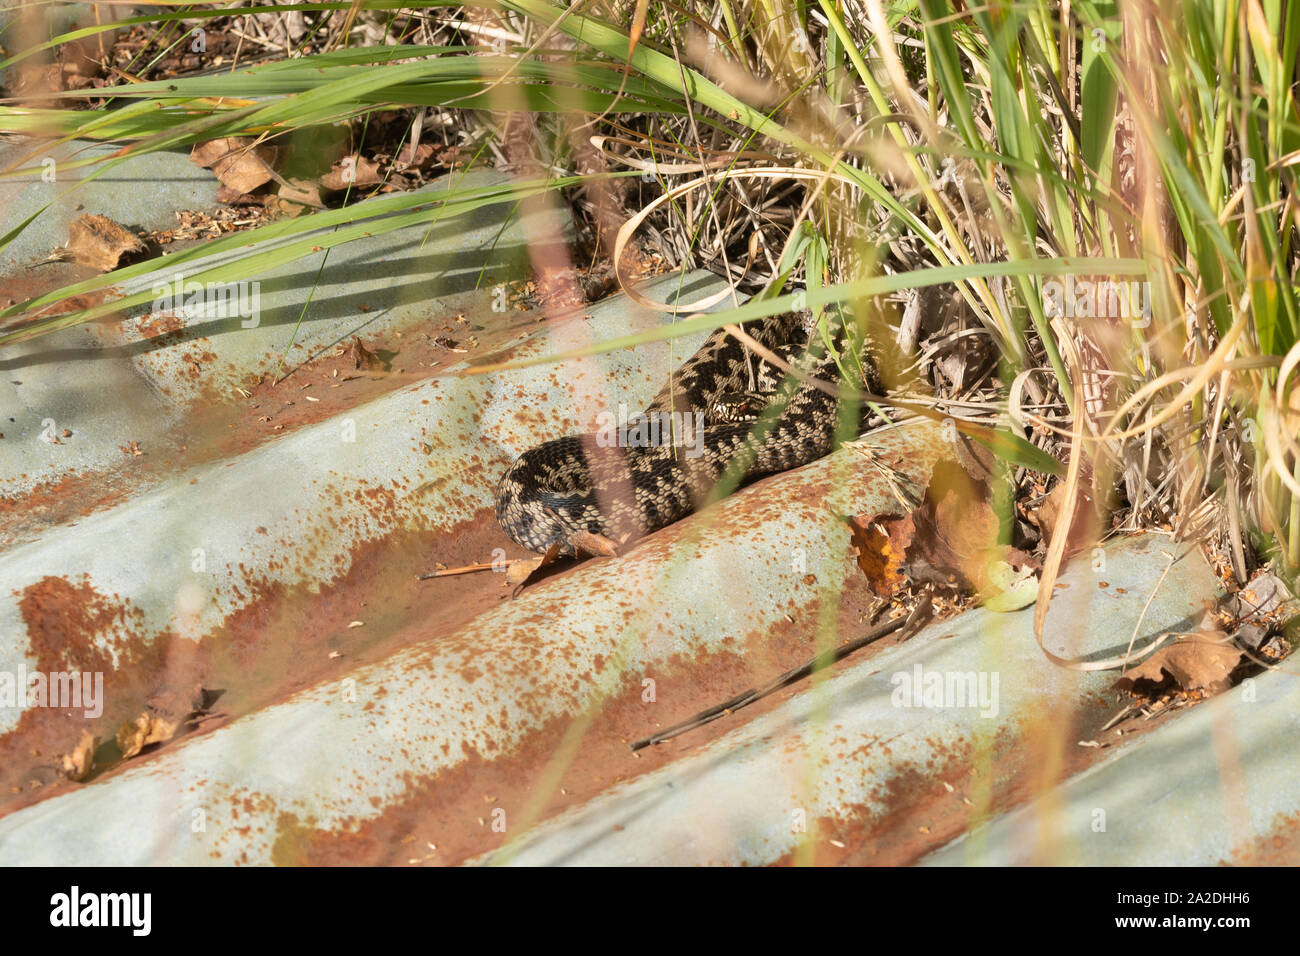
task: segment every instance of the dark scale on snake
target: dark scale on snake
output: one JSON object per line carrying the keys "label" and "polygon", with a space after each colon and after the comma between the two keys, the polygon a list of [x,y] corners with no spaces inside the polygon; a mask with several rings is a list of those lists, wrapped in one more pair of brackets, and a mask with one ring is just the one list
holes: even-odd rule
{"label": "dark scale on snake", "polygon": [[[561,553],[575,554],[574,534],[588,533],[620,546],[682,519],[716,496],[720,480],[727,479],[725,489],[814,461],[835,449],[841,402],[812,384],[792,379],[719,328],[677,371],[641,415],[628,423],[630,436],[655,435],[659,441],[616,443],[595,435],[571,436],[548,441],[522,454],[499,481],[496,512],[500,525],[515,542],[537,553],[558,545]],[[838,364],[806,312],[780,315],[744,326],[753,339],[785,361],[822,380],[837,385],[864,385],[868,392],[881,393],[878,358],[869,337],[848,334],[833,313],[828,317]],[[846,381],[839,365],[862,368],[865,383]],[[845,342],[865,339],[858,363],[845,353]],[[853,402],[856,436],[870,410]],[[671,412],[674,428],[650,431]]]}

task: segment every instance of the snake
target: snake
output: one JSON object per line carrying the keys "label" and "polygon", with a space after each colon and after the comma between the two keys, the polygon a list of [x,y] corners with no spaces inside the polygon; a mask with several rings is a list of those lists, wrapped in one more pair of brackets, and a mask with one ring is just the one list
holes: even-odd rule
{"label": "snake", "polygon": [[[839,398],[809,381],[861,387],[872,394],[881,392],[878,352],[872,340],[838,309],[821,324],[807,310],[771,316],[745,325],[745,332],[765,350],[802,374],[791,375],[723,328],[716,329],[676,371],[642,413],[598,432],[554,438],[525,451],[508,468],[496,486],[496,519],[509,538],[531,552],[576,555],[590,548],[585,534],[617,549],[682,519],[726,493],[759,478],[805,465],[832,452],[839,437],[856,437],[870,409],[855,400]],[[842,421],[841,404],[850,416]]]}

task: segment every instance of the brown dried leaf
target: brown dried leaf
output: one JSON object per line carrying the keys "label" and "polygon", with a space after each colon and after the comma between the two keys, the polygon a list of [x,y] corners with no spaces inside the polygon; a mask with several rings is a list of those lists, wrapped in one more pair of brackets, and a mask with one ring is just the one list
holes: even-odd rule
{"label": "brown dried leaf", "polygon": [[59,258],[72,260],[91,267],[100,272],[110,272],[118,267],[123,256],[129,256],[144,252],[146,248],[140,238],[124,227],[105,216],[90,214],[78,217],[69,224],[69,239],[67,244],[55,252]]}
{"label": "brown dried leaf", "polygon": [[541,567],[545,559],[545,555],[534,558],[517,560],[511,563],[506,571],[504,583],[508,586],[514,587],[525,583],[535,570]]}
{"label": "brown dried leaf", "polygon": [[129,759],[139,753],[145,746],[170,740],[175,734],[182,721],[144,712],[136,718],[122,725],[117,732],[116,738],[124,759]]}
{"label": "brown dried leaf", "polygon": [[963,582],[978,591],[986,587],[986,569],[997,552],[999,522],[987,501],[986,486],[973,480],[963,466],[948,462],[936,465],[921,506],[913,513],[917,531],[907,557],[914,578],[944,585]]}
{"label": "brown dried leaf", "polygon": [[996,455],[988,448],[959,432],[953,437],[952,446],[956,459],[973,481],[981,485],[987,485],[991,479],[997,466]]}
{"label": "brown dried leaf", "polygon": [[[1086,487],[1081,484],[1076,497],[1074,513],[1070,521],[1066,549],[1067,554],[1092,546],[1100,539],[1100,529],[1092,498]],[[1038,508],[1028,513],[1027,518],[1042,531],[1044,539],[1049,545],[1054,532],[1061,518],[1061,506],[1065,499],[1066,485],[1062,482],[1057,484]]]}
{"label": "brown dried leaf", "polygon": [[933,564],[961,570],[966,578],[974,583],[979,577],[979,570],[986,562],[988,553],[997,541],[999,522],[992,509],[986,501],[965,496],[951,489],[941,500],[929,503],[929,526],[934,532],[933,538],[923,540],[928,547],[928,556]]}
{"label": "brown dried leaf", "polygon": [[62,755],[61,760],[63,772],[72,780],[83,780],[89,773],[93,766],[94,761],[93,757],[97,739],[87,731],[83,731],[80,741],[71,753]]}
{"label": "brown dried leaf", "polygon": [[379,164],[361,155],[352,155],[343,158],[334,165],[330,172],[321,177],[320,184],[322,188],[334,191],[342,191],[352,187],[363,187],[377,184],[382,181]]}
{"label": "brown dried leaf", "polygon": [[194,145],[190,160],[200,167],[210,168],[225,186],[239,194],[249,193],[271,180],[274,176],[271,165],[272,153],[264,148],[253,146],[255,140],[243,137],[228,137]]}
{"label": "brown dried leaf", "polygon": [[351,357],[354,363],[354,369],[385,370],[387,364],[373,352],[366,348],[359,337],[353,336],[346,353]]}
{"label": "brown dried leaf", "polygon": [[1033,584],[1034,562],[1022,551],[998,544],[999,522],[987,500],[986,486],[971,476],[972,463],[958,461],[936,465],[922,504],[906,516],[887,515],[857,516],[850,520],[852,542],[857,552],[857,560],[874,594],[881,597],[891,597],[905,582],[932,583],[944,588],[959,587],[975,590],[996,609],[1009,610],[1027,605],[1026,587]]}
{"label": "brown dried leaf", "polygon": [[411,166],[421,167],[429,163],[434,153],[434,147],[427,143],[421,143],[412,150],[412,144],[408,141],[399,152],[394,161],[397,168],[405,168]]}
{"label": "brown dried leaf", "polygon": [[913,515],[902,516],[881,514],[874,516],[855,516],[850,519],[851,541],[857,552],[857,563],[866,576],[871,589],[878,597],[891,597],[906,581],[905,567],[907,551],[915,533]]}
{"label": "brown dried leaf", "polygon": [[515,586],[511,597],[518,595],[525,588],[547,577],[558,569],[551,567],[560,563],[560,545],[556,543],[551,545],[545,553],[538,558],[516,561],[507,569],[506,584]]}
{"label": "brown dried leaf", "polygon": [[1184,691],[1204,690],[1211,694],[1217,694],[1231,686],[1230,675],[1244,656],[1241,650],[1227,641],[1227,635],[1222,631],[1206,631],[1159,649],[1145,661],[1124,672],[1116,686],[1130,691],[1138,681],[1148,681],[1158,686],[1171,679]]}
{"label": "brown dried leaf", "polygon": [[324,208],[325,204],[321,197],[319,185],[313,181],[297,178],[291,178],[281,185],[276,195],[281,203],[318,208]]}
{"label": "brown dried leaf", "polygon": [[448,336],[444,335],[438,335],[433,339],[432,344],[436,347],[446,350],[459,353],[466,353],[468,349],[461,347],[455,340]]}

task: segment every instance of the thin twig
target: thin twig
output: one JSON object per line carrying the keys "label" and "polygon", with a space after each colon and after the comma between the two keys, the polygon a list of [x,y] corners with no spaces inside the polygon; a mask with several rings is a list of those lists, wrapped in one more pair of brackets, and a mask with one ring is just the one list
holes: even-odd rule
{"label": "thin twig", "polygon": [[509,567],[520,559],[514,559],[501,562],[477,564],[438,570],[430,573],[418,575],[416,580],[426,580],[434,578],[451,576],[469,573],[491,570],[501,567]]}

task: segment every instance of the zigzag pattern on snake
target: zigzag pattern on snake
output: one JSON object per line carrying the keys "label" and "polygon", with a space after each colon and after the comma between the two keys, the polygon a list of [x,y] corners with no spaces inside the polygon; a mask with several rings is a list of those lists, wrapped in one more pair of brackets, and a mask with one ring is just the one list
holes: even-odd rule
{"label": "zigzag pattern on snake", "polygon": [[[682,519],[709,501],[725,474],[731,487],[814,461],[834,449],[840,401],[818,388],[785,375],[720,328],[678,369],[640,417],[629,422],[629,431],[669,412],[701,413],[704,436],[695,435],[689,422],[671,438],[666,426],[661,441],[648,447],[615,447],[593,435],[563,437],[546,442],[520,455],[498,483],[496,513],[501,527],[517,544],[539,553],[558,543],[561,553],[574,554],[573,535],[585,531],[620,545]],[[808,313],[787,313],[744,326],[747,333],[782,359],[823,380],[840,384],[844,379],[832,353],[827,350]],[[859,353],[867,391],[881,392],[877,357],[868,338]],[[849,334],[831,314],[832,344],[844,363],[844,342],[863,338]],[[857,410],[859,426],[867,409]]]}

